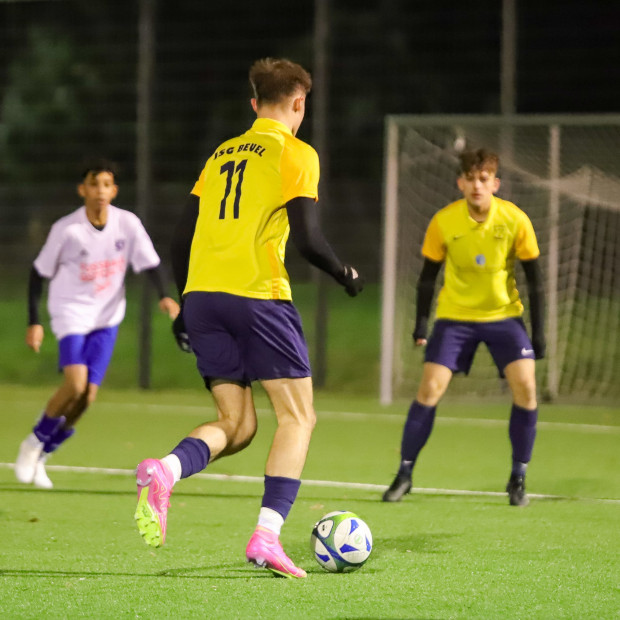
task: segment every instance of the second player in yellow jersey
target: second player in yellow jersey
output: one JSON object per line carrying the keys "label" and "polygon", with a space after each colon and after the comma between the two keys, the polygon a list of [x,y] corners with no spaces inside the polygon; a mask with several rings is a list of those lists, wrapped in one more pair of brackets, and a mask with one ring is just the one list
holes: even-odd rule
{"label": "second player in yellow jersey", "polygon": [[[429,223],[422,249],[424,262],[417,286],[416,321],[413,336],[416,346],[426,346],[423,374],[416,397],[409,410],[401,441],[401,462],[397,475],[383,496],[383,501],[398,502],[411,489],[413,467],[432,430],[437,405],[445,392],[454,373],[469,373],[478,345],[485,343],[501,376],[506,378],[513,397],[509,428],[512,451],[512,469],[506,489],[511,505],[524,506],[528,503],[524,482],[526,469],[531,457],[536,430],[537,404],[534,360],[543,357],[545,351],[542,282],[538,259],[540,253],[533,227],[527,215],[512,203],[493,196],[500,186],[497,155],[484,149],[461,153],[460,158],[461,170],[456,182],[464,197],[439,210]],[[517,289],[514,269],[516,259],[521,262],[526,277],[529,295],[532,336],[531,341],[522,320],[523,306]],[[444,264],[444,283],[439,295],[432,334],[427,343],[427,329],[436,277]]]}
{"label": "second player in yellow jersey", "polygon": [[422,256],[436,262],[445,262],[444,284],[439,294],[436,313],[437,318],[470,321],[494,321],[506,318],[521,316],[523,308],[516,285],[515,272],[515,259],[526,261],[536,259],[540,254],[535,234],[530,220],[524,212],[511,202],[492,196],[488,215],[484,221],[479,222],[472,218],[465,199],[458,200],[438,211],[429,224],[422,249]]}

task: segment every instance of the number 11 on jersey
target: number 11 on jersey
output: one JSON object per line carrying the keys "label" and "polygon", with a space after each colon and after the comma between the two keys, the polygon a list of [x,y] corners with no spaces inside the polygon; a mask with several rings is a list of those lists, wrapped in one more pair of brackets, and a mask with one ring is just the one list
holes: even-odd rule
{"label": "number 11 on jersey", "polygon": [[233,207],[233,215],[234,219],[239,219],[239,207],[241,195],[241,189],[244,171],[248,160],[246,159],[241,161],[235,166],[235,161],[231,160],[223,164],[220,169],[220,174],[226,173],[226,184],[224,196],[221,202],[220,209],[219,219],[225,219],[226,203],[231,190],[233,176],[236,171],[238,177],[235,190],[235,197]]}

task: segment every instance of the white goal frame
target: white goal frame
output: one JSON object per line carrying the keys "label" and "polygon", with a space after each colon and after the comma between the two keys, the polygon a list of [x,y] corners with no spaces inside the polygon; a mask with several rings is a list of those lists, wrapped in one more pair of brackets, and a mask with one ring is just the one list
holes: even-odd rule
{"label": "white goal frame", "polygon": [[[620,126],[620,114],[582,115],[387,115],[385,121],[383,199],[383,244],[380,397],[381,404],[390,404],[393,400],[393,388],[395,339],[403,336],[395,333],[399,212],[399,127],[405,125],[409,127],[426,127],[493,126],[502,128],[502,148],[499,156],[503,159],[511,152],[511,129],[520,126],[545,126],[549,128],[548,176],[549,198],[547,214],[549,226],[549,241],[548,254],[545,258],[547,269],[546,293],[547,307],[547,371],[546,379],[548,396],[552,401],[558,396],[559,378],[558,341],[558,288],[559,248],[558,225],[560,214],[560,173],[562,128],[568,126]],[[618,209],[618,203],[605,205],[609,208]]]}

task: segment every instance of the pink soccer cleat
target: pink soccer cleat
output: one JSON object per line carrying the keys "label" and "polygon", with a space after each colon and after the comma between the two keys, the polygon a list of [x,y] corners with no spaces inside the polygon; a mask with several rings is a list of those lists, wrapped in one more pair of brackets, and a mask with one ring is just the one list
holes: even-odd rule
{"label": "pink soccer cleat", "polygon": [[295,566],[285,553],[276,533],[258,525],[246,548],[246,555],[247,561],[252,563],[259,567],[267,568],[277,576],[289,578],[306,578],[306,572],[302,569]]}
{"label": "pink soccer cleat", "polygon": [[139,464],[136,472],[138,503],[134,516],[140,533],[147,545],[154,547],[159,547],[165,543],[167,521],[167,511],[170,504],[169,500],[174,482],[173,475],[166,464],[156,459],[146,459]]}

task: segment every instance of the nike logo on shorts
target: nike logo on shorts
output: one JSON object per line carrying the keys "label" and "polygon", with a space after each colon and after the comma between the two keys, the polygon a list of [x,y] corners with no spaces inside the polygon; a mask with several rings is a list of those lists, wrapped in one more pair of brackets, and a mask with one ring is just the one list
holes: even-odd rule
{"label": "nike logo on shorts", "polygon": [[523,348],[521,350],[521,354],[522,356],[526,356],[530,355],[534,353],[534,351],[533,349]]}

